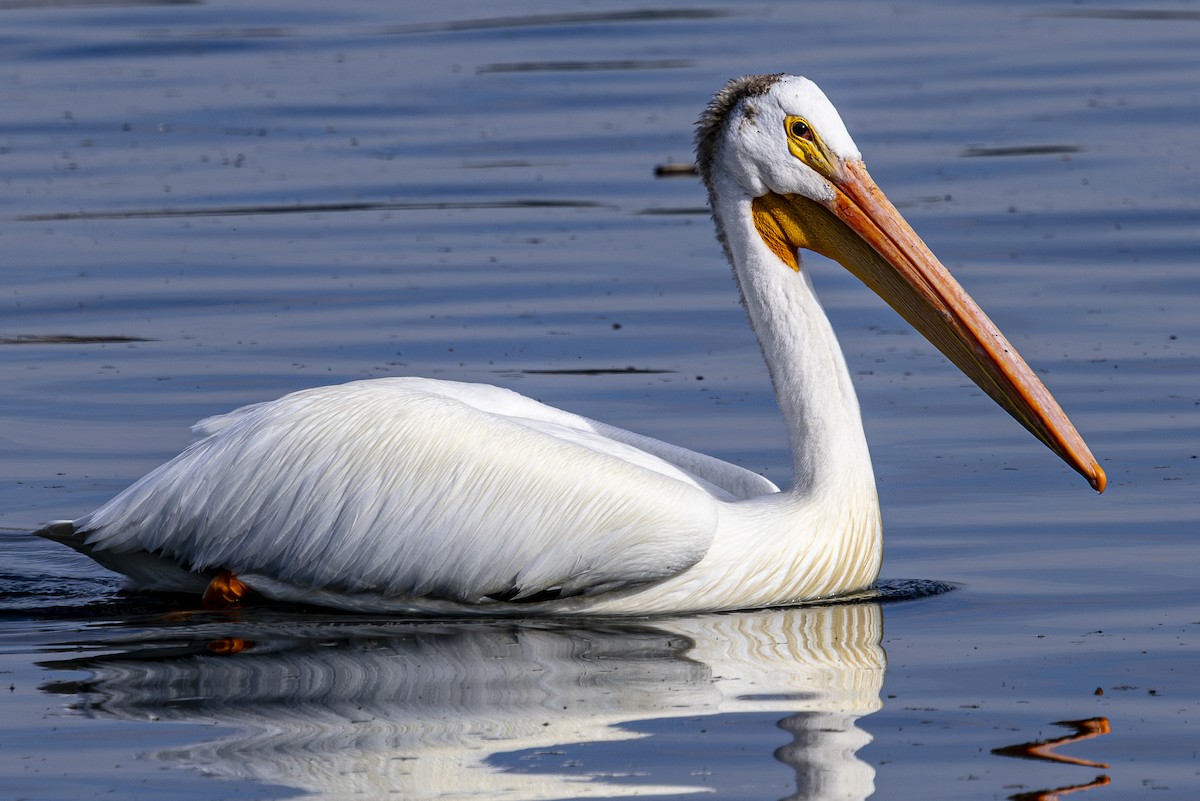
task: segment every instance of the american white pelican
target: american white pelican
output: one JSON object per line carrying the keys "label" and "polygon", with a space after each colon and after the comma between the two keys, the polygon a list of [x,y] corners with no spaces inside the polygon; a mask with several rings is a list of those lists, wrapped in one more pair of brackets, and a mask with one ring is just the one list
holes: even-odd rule
{"label": "american white pelican", "polygon": [[818,87],[802,77],[771,75],[734,79],[715,96],[697,125],[697,157],[717,228],[766,360],[790,438],[795,476],[786,491],[738,466],[555,409],[501,388],[416,378],[377,379],[303,391],[200,422],[201,440],[79,521],[50,523],[40,533],[76,548],[145,589],[199,591],[233,600],[251,589],[269,598],[360,610],[478,614],[683,612],[763,607],[829,597],[870,588],[881,566],[881,525],[873,474],[851,375],[797,252],[811,249],[837,260],[878,293],[1017,420],[1102,492],[1106,475],[1048,390],[873,183],[841,118]]}

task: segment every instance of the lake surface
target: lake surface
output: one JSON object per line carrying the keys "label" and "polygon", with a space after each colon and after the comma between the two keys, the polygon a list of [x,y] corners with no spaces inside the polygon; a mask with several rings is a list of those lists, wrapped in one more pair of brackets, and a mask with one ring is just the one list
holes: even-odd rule
{"label": "lake surface", "polygon": [[[890,3],[454,2],[81,2],[0,2],[0,689],[0,785],[4,798],[607,798],[639,794],[747,799],[1052,799],[1054,789],[1081,788],[1080,798],[1195,798],[1200,791],[1200,503],[1200,48],[1197,4]],[[867,602],[700,617],[627,621],[437,622],[253,610],[237,616],[179,612],[160,599],[122,596],[116,577],[26,532],[45,520],[83,515],[187,444],[194,420],[305,387],[374,376],[409,374],[497,383],[571,410],[731,460],[786,484],[790,465],[770,388],[693,178],[655,178],[657,165],[690,163],[692,124],[710,95],[733,75],[779,70],[812,76],[841,110],[877,181],[1046,380],[1109,472],[1110,490],[1100,497],[992,404],[892,312],[832,262],[809,261],[856,378],[875,461],[887,537],[880,597]]]}

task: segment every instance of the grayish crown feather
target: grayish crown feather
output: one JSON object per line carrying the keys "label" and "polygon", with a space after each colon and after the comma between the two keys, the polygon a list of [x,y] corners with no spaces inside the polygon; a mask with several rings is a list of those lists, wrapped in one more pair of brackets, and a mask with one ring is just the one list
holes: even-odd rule
{"label": "grayish crown feather", "polygon": [[718,146],[721,132],[727,123],[729,116],[739,103],[745,99],[764,95],[786,75],[782,73],[763,75],[750,75],[730,80],[713,98],[697,122],[695,145],[698,171],[712,198],[711,170]]}
{"label": "grayish crown feather", "polygon": [[[734,261],[724,230],[722,222],[716,214],[712,168],[717,152],[721,135],[733,110],[745,99],[762,96],[784,77],[783,73],[763,75],[750,75],[732,79],[714,96],[698,120],[695,138],[696,155],[698,171],[707,191],[710,209],[713,215],[717,238],[730,264]],[[735,269],[734,275],[744,305],[744,296]]]}

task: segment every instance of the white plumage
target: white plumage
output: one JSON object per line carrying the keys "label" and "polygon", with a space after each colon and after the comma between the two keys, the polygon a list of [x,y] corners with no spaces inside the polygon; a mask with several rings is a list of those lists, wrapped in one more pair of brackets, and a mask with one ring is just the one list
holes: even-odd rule
{"label": "white plumage", "polygon": [[417,378],[378,379],[303,391],[203,421],[195,427],[201,439],[88,517],[49,525],[39,533],[77,548],[146,589],[202,590],[214,573],[227,570],[267,597],[364,610],[463,613],[651,613],[760,607],[866,590],[879,574],[881,527],[869,456],[849,371],[795,251],[810,247],[838,259],[889,301],[1025,426],[1102,489],[1103,473],[1045,388],[871,183],[852,140],[831,104],[811,82],[791,76],[756,76],[731,82],[710,104],[697,135],[699,161],[717,225],[766,359],[792,444],[796,478],[786,491],[737,466],[549,407],[501,388]]}

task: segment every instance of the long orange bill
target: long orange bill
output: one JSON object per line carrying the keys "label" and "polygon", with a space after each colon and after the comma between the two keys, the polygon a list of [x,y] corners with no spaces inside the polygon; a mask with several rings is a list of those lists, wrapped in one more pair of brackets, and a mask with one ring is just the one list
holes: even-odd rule
{"label": "long orange bill", "polygon": [[861,160],[843,164],[841,174],[829,179],[836,190],[834,197],[822,204],[800,196],[769,195],[755,200],[755,215],[767,244],[796,266],[795,248],[804,247],[838,261],[880,296],[1013,417],[1102,493],[1106,485],[1106,474],[1055,399],[1005,337],[938,260],[872,180]]}

